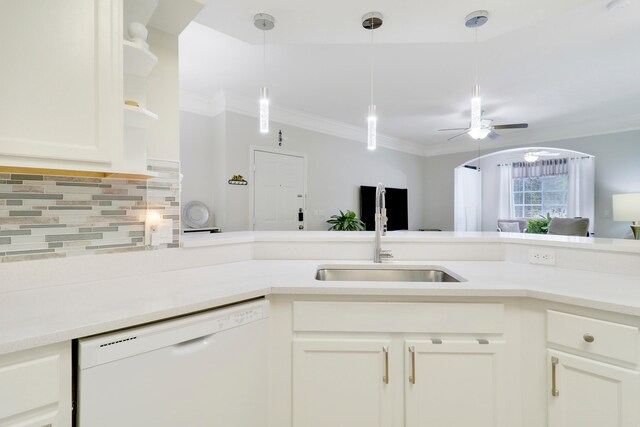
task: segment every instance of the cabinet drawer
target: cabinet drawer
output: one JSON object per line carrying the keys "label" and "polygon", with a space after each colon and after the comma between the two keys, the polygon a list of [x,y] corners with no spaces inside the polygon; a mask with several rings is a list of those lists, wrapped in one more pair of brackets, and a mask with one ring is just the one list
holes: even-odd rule
{"label": "cabinet drawer", "polygon": [[4,418],[55,403],[59,400],[60,382],[59,384],[60,360],[60,355],[49,355],[41,357],[30,358],[27,356],[21,360],[10,360],[8,364],[5,359],[0,358],[0,421]]}
{"label": "cabinet drawer", "polygon": [[298,332],[313,331],[353,332],[442,333],[472,333],[495,334],[502,333],[504,328],[504,305],[497,303],[413,303],[361,302],[319,302],[297,301],[293,305],[293,329]]}
{"label": "cabinet drawer", "polygon": [[606,357],[636,364],[638,363],[638,328],[626,325],[604,321],[586,317],[548,310],[547,315],[547,338],[548,342]]}

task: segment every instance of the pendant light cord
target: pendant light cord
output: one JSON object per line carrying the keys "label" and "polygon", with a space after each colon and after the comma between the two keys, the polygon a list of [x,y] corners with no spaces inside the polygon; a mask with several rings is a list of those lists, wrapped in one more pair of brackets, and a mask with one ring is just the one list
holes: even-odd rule
{"label": "pendant light cord", "polygon": [[371,41],[370,52],[370,91],[371,105],[375,104],[374,103],[374,89],[373,91],[374,83],[374,55],[373,42],[374,22],[372,17],[370,20]]}
{"label": "pendant light cord", "polygon": [[478,85],[479,79],[479,58],[477,44],[478,46],[478,27],[475,27],[475,37],[474,46],[475,66],[475,85]]}
{"label": "pendant light cord", "polygon": [[266,23],[263,23],[263,76],[264,86],[266,87],[267,80],[266,61]]}

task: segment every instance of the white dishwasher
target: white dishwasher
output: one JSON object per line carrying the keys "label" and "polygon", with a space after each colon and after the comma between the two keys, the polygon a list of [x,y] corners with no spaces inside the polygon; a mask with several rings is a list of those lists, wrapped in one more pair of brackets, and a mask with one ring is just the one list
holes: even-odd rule
{"label": "white dishwasher", "polygon": [[187,427],[258,427],[267,425],[268,337],[268,324],[269,308],[267,300],[259,300],[79,340],[77,407],[78,427]]}

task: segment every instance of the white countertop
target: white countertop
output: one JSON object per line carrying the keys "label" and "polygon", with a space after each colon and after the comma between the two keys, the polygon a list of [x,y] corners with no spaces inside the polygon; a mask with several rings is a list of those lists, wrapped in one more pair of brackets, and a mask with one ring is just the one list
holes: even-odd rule
{"label": "white countertop", "polygon": [[639,276],[573,270],[500,261],[402,262],[397,264],[441,265],[468,280],[461,283],[332,282],[321,282],[314,280],[317,265],[336,264],[359,264],[368,262],[314,260],[294,261],[253,260],[211,266],[132,276],[122,278],[3,293],[0,299],[0,354],[6,353],[104,332],[271,294],[390,296],[509,297],[529,297],[640,316],[640,280]]}
{"label": "white countertop", "polygon": [[[576,248],[584,250],[603,250],[611,252],[620,252],[640,254],[640,241],[625,239],[599,238],[521,233],[483,232],[428,232],[406,231],[390,231],[383,238],[383,242],[417,242],[421,243],[466,242],[483,242],[517,244],[536,245],[555,247]],[[291,242],[295,241],[306,242],[368,242],[374,240],[374,232],[287,231],[246,231],[242,232],[231,232],[181,235],[181,247],[188,248],[255,242]]]}

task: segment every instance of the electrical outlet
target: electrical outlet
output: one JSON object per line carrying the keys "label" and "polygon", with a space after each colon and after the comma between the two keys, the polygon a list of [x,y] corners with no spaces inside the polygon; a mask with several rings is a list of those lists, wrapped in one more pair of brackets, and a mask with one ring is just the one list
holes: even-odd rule
{"label": "electrical outlet", "polygon": [[146,245],[151,246],[157,246],[166,243],[172,243],[173,237],[173,221],[170,219],[160,219],[159,216],[153,218],[145,223],[145,235]]}
{"label": "electrical outlet", "polygon": [[530,249],[528,253],[528,261],[530,264],[555,265],[555,252],[551,250],[536,248],[538,249]]}

